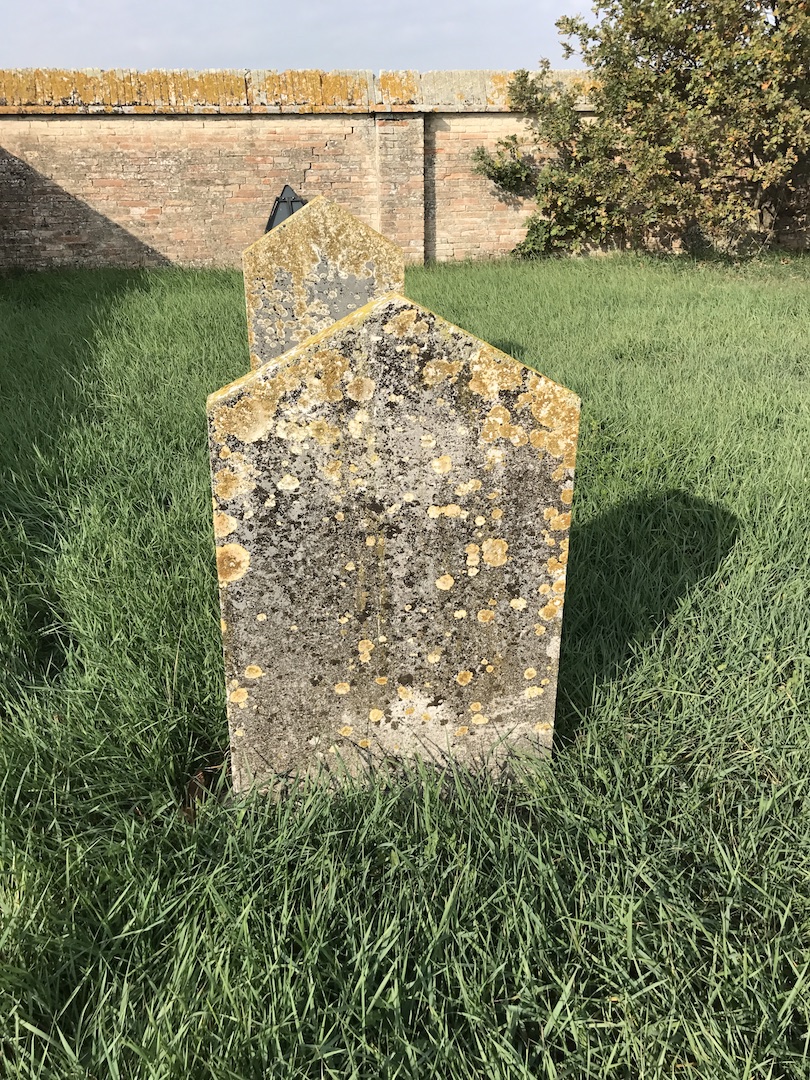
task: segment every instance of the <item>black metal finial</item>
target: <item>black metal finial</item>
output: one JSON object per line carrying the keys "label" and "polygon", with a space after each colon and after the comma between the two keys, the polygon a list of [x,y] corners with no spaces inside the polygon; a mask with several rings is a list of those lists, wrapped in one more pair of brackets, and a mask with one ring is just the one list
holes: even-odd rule
{"label": "black metal finial", "polygon": [[299,197],[291,187],[285,184],[281,193],[275,200],[266,228],[265,233],[270,231],[306,204],[306,200]]}

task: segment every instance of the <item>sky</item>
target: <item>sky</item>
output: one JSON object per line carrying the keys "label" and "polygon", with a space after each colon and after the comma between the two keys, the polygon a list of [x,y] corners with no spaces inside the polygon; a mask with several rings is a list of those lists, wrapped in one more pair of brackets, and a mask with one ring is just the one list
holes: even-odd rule
{"label": "sky", "polygon": [[563,14],[590,13],[590,0],[390,0],[179,0],[136,0],[122,5],[100,0],[0,0],[0,68],[177,68],[294,69],[298,68],[394,70],[413,69],[422,71],[450,69],[534,70],[540,58],[548,58],[554,67],[577,67],[577,58],[564,60],[554,22]]}

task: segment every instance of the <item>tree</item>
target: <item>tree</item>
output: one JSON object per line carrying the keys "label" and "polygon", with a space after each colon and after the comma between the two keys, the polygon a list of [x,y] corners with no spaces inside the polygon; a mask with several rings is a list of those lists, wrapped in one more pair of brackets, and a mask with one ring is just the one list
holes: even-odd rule
{"label": "tree", "polygon": [[[578,47],[587,68],[587,79],[577,87],[553,81],[548,61],[541,62],[539,73],[517,72],[510,85],[510,106],[528,115],[529,137],[504,139],[493,154],[480,147],[475,151],[476,169],[512,193],[534,189],[538,206],[519,251],[526,256],[578,250],[591,246],[711,248],[740,254],[771,244],[780,215],[797,205],[810,151],[810,17],[807,0],[603,0],[593,9],[598,21],[591,25],[582,17],[563,17],[556,22],[569,57]],[[584,116],[576,105],[585,93],[593,116]]]}

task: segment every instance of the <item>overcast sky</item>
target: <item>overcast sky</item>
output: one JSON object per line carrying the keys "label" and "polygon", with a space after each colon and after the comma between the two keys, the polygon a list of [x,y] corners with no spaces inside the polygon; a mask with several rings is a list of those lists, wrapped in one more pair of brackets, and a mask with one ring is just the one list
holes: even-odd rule
{"label": "overcast sky", "polygon": [[276,69],[299,68],[395,70],[480,69],[534,69],[540,57],[548,57],[555,67],[578,67],[576,59],[563,60],[554,23],[561,14],[590,13],[590,0],[388,0],[204,0],[131,0],[123,5],[97,0],[0,0],[0,67],[117,68],[233,68]]}

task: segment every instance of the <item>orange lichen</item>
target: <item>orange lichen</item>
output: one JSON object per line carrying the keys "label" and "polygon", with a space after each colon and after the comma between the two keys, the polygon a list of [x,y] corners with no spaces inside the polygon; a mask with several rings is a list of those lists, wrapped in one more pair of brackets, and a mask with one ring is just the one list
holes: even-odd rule
{"label": "orange lichen", "polygon": [[238,523],[236,519],[224,512],[216,511],[213,516],[214,532],[216,538],[223,538],[227,536],[238,528]]}
{"label": "orange lichen", "polygon": [[458,673],[455,677],[457,683],[462,686],[468,685],[473,680],[473,671],[465,670]]}
{"label": "orange lichen", "polygon": [[223,468],[215,476],[213,485],[216,496],[221,499],[226,501],[248,493],[254,489],[256,485],[246,477],[238,475],[229,468]]}
{"label": "orange lichen", "polygon": [[244,673],[245,677],[252,679],[257,679],[263,677],[265,673],[261,667],[257,665],[249,665],[245,668]]}
{"label": "orange lichen", "polygon": [[507,541],[500,539],[489,539],[483,541],[482,548],[482,553],[483,561],[488,565],[492,567],[499,567],[504,565],[508,560],[507,550],[509,546]]}
{"label": "orange lichen", "polygon": [[453,383],[464,366],[462,361],[453,362],[442,359],[435,359],[426,363],[422,371],[422,378],[426,386],[431,388],[448,379]]}
{"label": "orange lichen", "polygon": [[431,505],[427,510],[427,515],[432,519],[437,519],[441,517],[456,518],[466,514],[458,504],[448,504],[443,506]]}
{"label": "orange lichen", "polygon": [[372,399],[376,386],[375,381],[369,378],[361,377],[356,377],[349,382],[345,389],[346,395],[353,400],[357,402],[366,402]]}
{"label": "orange lichen", "polygon": [[250,553],[239,544],[231,543],[216,548],[216,556],[218,575],[220,582],[228,583],[241,579],[248,570],[250,563]]}

